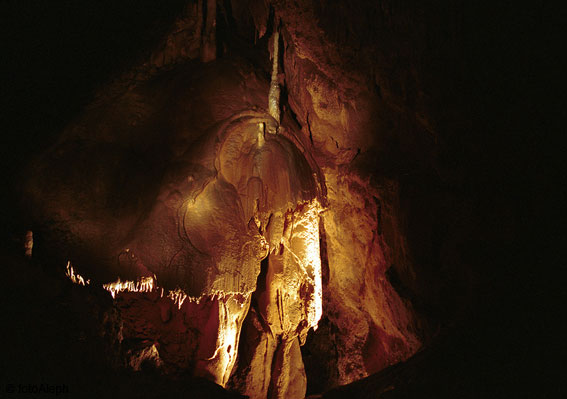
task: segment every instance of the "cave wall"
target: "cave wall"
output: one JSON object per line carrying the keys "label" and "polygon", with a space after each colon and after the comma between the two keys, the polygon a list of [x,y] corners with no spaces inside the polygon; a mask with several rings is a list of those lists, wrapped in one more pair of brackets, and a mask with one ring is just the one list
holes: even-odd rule
{"label": "cave wall", "polygon": [[[461,111],[457,103],[442,103],[442,97],[448,95],[446,86],[436,84],[444,73],[462,74],[460,54],[456,46],[458,35],[458,10],[451,8],[425,11],[414,5],[401,6],[388,3],[358,2],[352,5],[327,2],[304,3],[286,1],[274,3],[276,14],[282,21],[285,52],[283,62],[289,105],[324,174],[328,191],[329,211],[323,214],[329,272],[325,302],[335,352],[310,354],[312,362],[318,355],[338,368],[334,383],[345,384],[405,359],[417,351],[443,319],[453,317],[455,309],[466,301],[468,276],[448,271],[459,268],[457,259],[451,258],[455,243],[447,239],[453,232],[441,231],[445,193],[437,194],[445,171],[439,159],[446,133],[442,125]],[[454,309],[440,309],[457,290],[466,295],[453,297]],[[434,48],[431,44],[444,35],[450,38],[443,48]],[[333,347],[327,337],[312,345],[324,348]],[[468,205],[464,201],[450,204],[460,211]],[[440,251],[448,253],[442,261]],[[452,59],[438,58],[450,54]]]}
{"label": "cave wall", "polygon": [[[210,131],[216,123],[245,108],[266,106],[269,37],[275,20],[280,22],[283,48],[280,79],[284,85],[283,126],[296,133],[297,146],[314,160],[326,189],[326,209],[320,218],[324,316],[302,350],[309,393],[351,382],[409,357],[443,325],[463,313],[472,296],[478,273],[471,264],[483,256],[474,250],[482,246],[483,236],[504,237],[507,232],[496,223],[489,229],[478,220],[478,189],[485,179],[469,173],[480,165],[479,176],[491,168],[482,161],[485,140],[491,144],[489,133],[481,133],[470,114],[476,115],[482,73],[474,70],[479,64],[469,50],[483,40],[469,37],[478,9],[440,3],[424,6],[411,2],[400,4],[359,1],[353,4],[322,1],[303,2],[289,1],[251,2],[232,1],[219,3],[216,60],[203,67],[197,60],[203,57],[205,15],[202,2],[189,2],[176,20],[141,60],[98,89],[94,99],[57,139],[56,144],[31,167],[34,172],[25,197],[27,218],[42,226],[58,257],[76,259],[86,272],[110,276],[116,271],[107,259],[127,242],[128,233],[151,211],[148,198],[156,198],[169,161]],[[251,319],[243,325],[254,337],[263,327]],[[106,262],[107,271],[96,267]],[[326,364],[325,370],[316,370],[321,363]],[[243,57],[233,63],[235,53]],[[270,342],[265,335],[259,342]]]}
{"label": "cave wall", "polygon": [[[44,205],[35,209],[38,218],[56,225],[62,249],[90,276],[110,276],[125,266],[111,260],[126,247],[139,257],[169,234],[160,227],[160,221],[170,217],[158,209],[170,209],[171,194],[158,194],[159,187],[144,182],[150,172],[155,177],[151,183],[167,182],[167,160],[180,154],[215,123],[247,107],[262,107],[262,88],[253,71],[237,64],[218,63],[201,72],[198,67],[184,73],[173,65],[201,56],[197,43],[203,44],[202,8],[191,4],[146,61],[99,91],[97,98],[63,134],[54,150],[34,167],[51,175],[34,174],[28,199]],[[339,377],[324,387],[347,383],[405,359],[417,351],[427,333],[408,296],[402,299],[385,275],[393,264],[402,280],[396,288],[401,289],[417,281],[409,256],[398,203],[399,189],[395,176],[378,184],[370,181],[373,172],[350,166],[357,157],[364,159],[382,144],[379,111],[377,85],[366,86],[364,65],[351,69],[342,52],[351,42],[342,43],[328,23],[325,6],[301,7],[296,4],[275,4],[274,19],[281,20],[284,46],[283,66],[291,124],[299,122],[303,133],[298,139],[321,167],[327,190],[328,210],[321,219],[325,237],[326,261],[329,269],[324,295],[327,318],[335,330],[336,359],[324,359],[337,365]],[[256,30],[262,33],[269,24],[269,4],[264,4],[264,10],[252,9]],[[144,230],[142,242],[126,244],[134,229]],[[98,158],[99,166],[85,170],[70,165],[87,163],[89,158]],[[159,246],[167,259],[176,251],[175,246],[164,242]],[[124,175],[109,177],[108,165],[113,163]],[[58,168],[59,186],[52,179],[54,167]],[[234,94],[245,84],[242,100]],[[155,197],[162,205],[148,209]],[[167,286],[173,288],[174,280],[165,278]],[[323,50],[335,39],[333,50]],[[118,186],[122,188],[118,199],[115,194]],[[69,208],[80,210],[69,214]]]}

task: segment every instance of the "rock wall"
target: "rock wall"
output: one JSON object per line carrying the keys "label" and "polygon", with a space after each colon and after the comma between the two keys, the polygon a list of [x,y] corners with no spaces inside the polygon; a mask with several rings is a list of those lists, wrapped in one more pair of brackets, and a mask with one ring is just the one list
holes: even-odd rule
{"label": "rock wall", "polygon": [[403,360],[415,353],[421,346],[422,333],[419,329],[418,318],[409,300],[400,297],[388,280],[386,272],[398,260],[404,262],[398,267],[412,270],[404,252],[407,245],[398,225],[396,207],[397,196],[395,182],[386,182],[382,188],[374,189],[369,184],[350,174],[343,174],[336,170],[324,169],[328,188],[329,210],[323,214],[329,274],[325,298],[326,315],[337,330],[335,336],[338,353],[337,365],[339,374],[337,383],[344,384],[372,373]]}
{"label": "rock wall", "polygon": [[[153,362],[160,371],[172,374],[184,369],[226,387],[236,362],[241,331],[254,293],[254,301],[276,344],[270,354],[275,363],[265,370],[252,369],[251,373],[265,372],[271,397],[303,397],[305,380],[299,346],[321,317],[321,276],[319,252],[319,213],[324,200],[317,172],[290,139],[297,133],[280,126],[258,106],[251,106],[242,96],[267,104],[267,91],[258,96],[252,86],[264,83],[239,74],[250,67],[242,61],[218,61],[214,67],[195,65],[169,71],[129,89],[115,100],[125,112],[117,112],[115,103],[103,96],[62,134],[58,142],[34,162],[25,189],[36,216],[57,257],[69,256],[84,279],[109,289],[127,319],[126,341],[133,343],[128,364],[138,371],[143,363]],[[199,126],[177,122],[179,108],[164,109],[175,97],[189,108],[206,104],[207,114],[194,115]],[[191,71],[212,77],[201,84],[209,90],[196,92]],[[153,177],[141,191],[148,167],[138,168],[147,160]],[[266,273],[260,276],[260,261],[266,257]],[[189,92],[180,96],[180,83],[186,84]],[[219,79],[232,79],[232,83],[216,86]],[[141,106],[145,109],[141,114],[129,112]],[[171,311],[173,298],[180,311]],[[153,281],[139,288],[141,279]],[[226,73],[211,72],[224,66]],[[253,346],[262,342],[248,342]]]}
{"label": "rock wall", "polygon": [[[388,30],[410,31],[413,8],[402,12],[388,3],[356,2],[356,12],[347,11],[345,3],[275,1],[250,4],[236,1],[217,3],[216,19],[225,25],[215,33],[204,2],[191,3],[147,61],[99,91],[97,97],[34,164],[26,186],[29,208],[60,257],[70,258],[95,280],[108,281],[119,275],[130,279],[155,274],[163,287],[179,289],[211,306],[205,308],[186,304],[188,318],[202,319],[205,327],[193,326],[181,360],[167,354],[161,357],[178,368],[193,367],[194,372],[220,384],[233,386],[253,397],[295,397],[357,380],[413,356],[450,312],[439,311],[437,306],[452,295],[439,293],[461,278],[443,281],[439,270],[440,246],[451,264],[456,243],[437,238],[444,196],[427,195],[429,188],[440,185],[438,157],[444,138],[437,126],[445,121],[430,97],[429,67],[418,62],[428,48],[395,48]],[[269,37],[277,24],[281,32],[279,81],[283,86],[281,127],[266,115],[268,84],[266,71]],[[246,32],[252,23],[255,29],[251,60],[230,55],[239,46],[227,39],[227,32]],[[242,295],[235,304],[214,299],[218,293]],[[156,350],[169,353],[175,349],[156,346]]]}

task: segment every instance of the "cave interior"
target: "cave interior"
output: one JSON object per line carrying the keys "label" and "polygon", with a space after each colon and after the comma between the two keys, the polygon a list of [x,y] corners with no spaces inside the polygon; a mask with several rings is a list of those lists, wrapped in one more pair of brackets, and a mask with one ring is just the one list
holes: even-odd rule
{"label": "cave interior", "polygon": [[531,297],[544,295],[533,285],[555,233],[526,226],[536,208],[541,229],[553,212],[536,202],[545,185],[534,134],[547,126],[543,115],[553,109],[539,99],[547,95],[536,81],[533,63],[549,56],[535,33],[548,10],[535,3],[528,7],[445,1],[208,0],[57,2],[2,2],[2,95],[6,101],[2,111],[3,227],[2,313],[5,319],[1,393],[40,393],[49,385],[70,397],[342,398],[534,397],[530,383],[541,380],[525,367],[547,363],[545,344],[537,344],[542,315],[554,309]]}

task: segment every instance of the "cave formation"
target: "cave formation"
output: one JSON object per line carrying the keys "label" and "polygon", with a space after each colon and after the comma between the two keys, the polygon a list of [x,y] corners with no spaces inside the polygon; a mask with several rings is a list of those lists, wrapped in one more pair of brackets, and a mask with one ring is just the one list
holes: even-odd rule
{"label": "cave formation", "polygon": [[[485,277],[473,252],[480,240],[500,239],[505,229],[486,232],[480,191],[469,190],[463,182],[481,187],[486,183],[469,161],[490,132],[475,138],[462,132],[479,127],[469,113],[475,98],[467,49],[479,50],[467,40],[477,10],[453,5],[397,5],[390,2],[186,0],[159,7],[142,4],[138,15],[118,29],[131,10],[124,1],[112,9],[58,4],[48,15],[52,20],[68,12],[73,22],[62,23],[65,40],[55,28],[51,37],[36,39],[46,48],[63,42],[38,77],[61,83],[59,88],[38,84],[37,93],[53,93],[52,113],[46,100],[37,100],[35,117],[27,95],[18,103],[27,116],[14,118],[28,134],[14,145],[17,161],[12,167],[13,211],[7,223],[15,249],[5,291],[27,299],[42,316],[35,318],[6,358],[18,358],[9,375],[15,383],[33,382],[45,374],[80,391],[106,393],[106,388],[123,397],[154,397],[182,392],[195,396],[269,398],[339,397],[422,397],[479,394],[464,375],[478,371],[461,359],[459,337],[468,337],[475,316],[492,305],[479,305]],[[64,355],[41,355],[36,367],[29,366],[29,358],[53,343]],[[29,295],[20,281],[44,287]],[[111,381],[108,387],[91,385],[98,375]],[[91,30],[77,25],[87,21],[101,25]],[[18,349],[37,339],[39,349]],[[439,389],[443,376],[453,380]],[[104,35],[116,33],[116,44]]]}

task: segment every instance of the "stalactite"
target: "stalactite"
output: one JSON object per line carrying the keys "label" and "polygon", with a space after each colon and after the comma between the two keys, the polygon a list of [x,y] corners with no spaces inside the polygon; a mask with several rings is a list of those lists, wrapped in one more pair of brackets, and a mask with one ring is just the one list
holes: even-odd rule
{"label": "stalactite", "polygon": [[24,244],[25,254],[26,257],[31,258],[32,254],[33,246],[33,233],[31,230],[26,232]]}
{"label": "stalactite", "polygon": [[279,124],[280,120],[280,116],[279,103],[280,89],[278,81],[278,61],[279,35],[279,31],[275,28],[273,36],[273,51],[272,55],[273,59],[271,80],[269,92],[269,97],[268,101],[269,113]]}
{"label": "stalactite", "polygon": [[203,0],[205,7],[204,12],[204,25],[202,30],[201,43],[201,48],[200,57],[202,62],[210,62],[216,58],[216,0]]}

